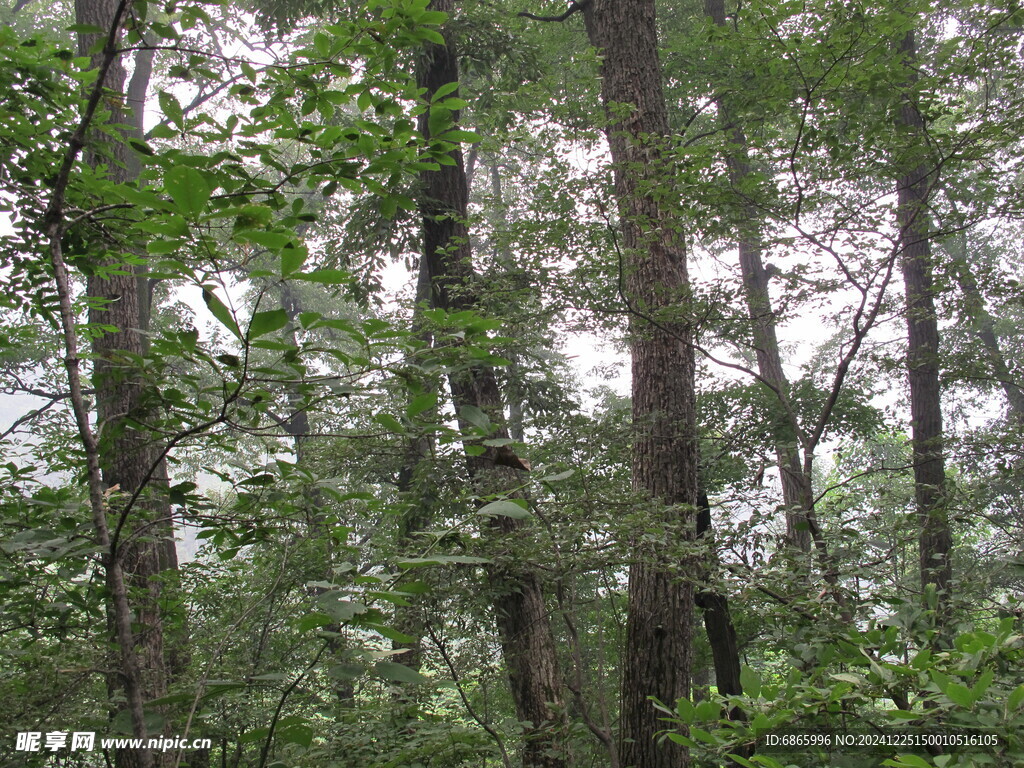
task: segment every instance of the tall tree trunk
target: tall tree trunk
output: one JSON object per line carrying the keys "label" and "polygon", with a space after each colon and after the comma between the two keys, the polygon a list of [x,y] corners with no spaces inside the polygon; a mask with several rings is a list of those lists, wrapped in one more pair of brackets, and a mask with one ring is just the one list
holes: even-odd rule
{"label": "tall tree trunk", "polygon": [[[150,408],[145,401],[147,384],[136,361],[145,354],[149,312],[149,288],[135,270],[124,270],[128,273],[89,277],[87,289],[89,297],[101,300],[90,305],[89,322],[117,328],[93,340],[94,378],[103,480],[108,488],[119,490],[111,506],[114,513],[124,506],[116,502],[139,494],[136,503],[111,522],[111,560],[116,560],[126,574],[133,610],[134,640],[139,679],[132,681],[125,679],[130,671],[110,676],[111,693],[136,685],[143,699],[152,700],[167,695],[167,680],[159,573],[176,565],[169,505],[165,494],[166,474],[152,436],[136,426],[146,423]],[[151,65],[149,56],[140,56],[132,82],[126,91],[126,72],[120,55],[114,56],[104,84],[112,94],[110,124],[127,126],[125,138],[141,131],[143,102]],[[123,24],[125,16],[117,0],[75,0],[76,22],[108,31]],[[103,148],[113,159],[100,158],[98,150],[87,155],[91,163],[106,162],[110,180],[129,184],[138,176],[138,160],[125,140],[104,144]],[[118,765],[130,767],[169,764],[173,754],[156,758],[147,750],[121,751],[117,755]],[[85,57],[103,35],[79,33],[79,52]],[[94,66],[99,67],[103,54],[92,54]],[[124,246],[111,243],[111,252],[116,253]],[[128,111],[121,102],[130,98]]]}
{"label": "tall tree trunk", "polygon": [[[434,438],[428,433],[421,433],[412,437],[406,447],[397,478],[396,487],[400,500],[407,505],[400,518],[397,544],[400,551],[412,545],[416,535],[428,529],[432,520],[435,495],[432,488],[425,482],[424,471],[434,450]],[[393,648],[405,650],[399,660],[404,664],[418,670],[422,664],[422,639],[427,630],[422,607],[414,605],[396,607],[396,628],[413,639],[410,643],[395,641]],[[432,334],[423,327],[423,310],[430,305],[431,289],[430,273],[427,259],[421,257],[418,272],[415,305],[413,311],[412,332],[426,347],[432,344]],[[438,394],[438,381],[431,376],[428,385],[430,393]],[[436,416],[436,408],[427,413]]]}
{"label": "tall tree trunk", "polygon": [[956,238],[957,245],[953,273],[964,297],[968,319],[972,325],[974,334],[981,343],[988,361],[992,375],[1002,389],[1007,402],[1007,420],[1009,424],[1020,427],[1024,425],[1024,390],[1010,369],[1002,350],[994,319],[987,309],[984,297],[979,288],[972,269],[968,252],[967,234],[963,233]]}
{"label": "tall tree trunk", "polygon": [[[696,604],[702,610],[705,628],[712,654],[718,692],[724,695],[742,695],[740,679],[741,667],[737,639],[726,595],[705,583],[696,595]],[[708,562],[718,562],[717,553],[714,549],[710,503],[705,492],[700,492],[700,509],[697,516],[697,538],[706,540],[713,554],[705,556]],[[738,718],[743,716],[738,709],[733,715]]]}
{"label": "tall tree trunk", "polygon": [[[507,243],[494,233],[507,231],[509,227],[507,207],[504,198],[501,174],[496,158],[489,166],[491,184],[492,204],[489,212],[493,239],[491,257],[509,274],[514,267],[514,260]],[[524,441],[524,403],[526,395],[518,350],[509,353],[509,364],[506,369],[505,388],[504,392],[508,407],[508,427],[511,438],[518,442]],[[518,295],[515,300],[520,300]]]}
{"label": "tall tree trunk", "polygon": [[[523,765],[529,768],[563,768],[566,764],[559,733],[564,706],[557,657],[539,572],[525,562],[505,557],[492,563],[486,571],[518,719],[530,724],[523,750]],[[461,150],[452,150],[452,164],[422,175],[423,249],[431,281],[433,306],[452,312],[476,308],[479,304],[474,283],[469,235],[466,224],[468,188]],[[492,438],[508,437],[495,371],[486,365],[476,365],[471,371],[451,374],[449,384],[457,411],[471,405],[486,413],[493,427]],[[522,486],[525,466],[510,450],[486,446],[482,455],[466,457],[468,471],[479,494],[512,493]],[[440,87],[459,80],[456,54],[451,44],[428,44],[416,75],[428,101]],[[488,525],[487,534],[498,541],[512,544],[523,535],[523,521],[499,516]],[[450,13],[455,0],[433,0],[429,8]],[[429,112],[421,118],[420,130],[429,137]]]}
{"label": "tall tree trunk", "polygon": [[622,228],[625,298],[629,305],[634,435],[632,472],[634,488],[653,501],[664,541],[654,544],[645,536],[635,535],[630,569],[626,645],[622,665],[620,753],[623,765],[638,768],[675,768],[689,764],[686,749],[673,743],[657,744],[654,737],[665,728],[649,697],[671,704],[688,695],[691,664],[695,563],[673,551],[672,542],[684,544],[695,535],[695,513],[698,507],[698,445],[695,414],[695,359],[688,313],[689,283],[683,238],[662,193],[671,177],[663,145],[670,133],[662,85],[653,0],[592,0],[583,11],[590,41],[602,53],[602,97],[609,110],[608,140],[615,169],[615,187]]}
{"label": "tall tree trunk", "polygon": [[[922,589],[932,583],[937,590],[941,616],[947,612],[951,579],[950,553],[952,540],[947,507],[939,367],[939,336],[932,275],[932,257],[927,207],[930,186],[928,166],[917,157],[912,169],[897,181],[898,206],[897,214],[906,302],[906,317],[908,332],[907,359],[910,396],[915,496],[919,527],[920,574]],[[908,77],[897,117],[897,125],[924,141],[924,123],[911,92],[916,81],[916,34],[911,29],[899,43]]]}
{"label": "tall tree trunk", "polygon": [[[316,557],[322,555],[323,573],[321,577],[328,580],[332,578],[333,543],[330,531],[323,512],[324,499],[318,488],[311,487],[305,490],[303,502],[307,539],[313,543]],[[288,413],[281,421],[285,433],[291,438],[296,465],[306,467],[308,460],[308,445],[310,441],[311,431],[307,402],[299,386],[292,385],[287,388]],[[288,322],[283,330],[284,337],[291,346],[299,348],[297,329],[298,318],[303,310],[300,296],[287,280],[280,283],[280,306],[288,316]],[[347,709],[353,705],[355,690],[352,681],[337,678],[334,682],[334,693],[340,708]],[[328,641],[329,651],[336,658],[341,658],[345,645],[341,624],[330,624],[325,629],[333,635]],[[312,594],[318,595],[327,590],[320,587],[312,589]],[[305,372],[301,369],[296,369],[299,376]]]}
{"label": "tall tree trunk", "polygon": [[[799,437],[800,432],[790,398],[790,384],[784,371],[776,331],[776,324],[769,289],[769,278],[763,263],[763,245],[760,233],[760,218],[752,203],[744,206],[745,222],[740,228],[738,240],[739,260],[746,304],[752,323],[758,372],[764,385],[771,390],[778,403],[778,412],[772,420],[772,434],[786,510],[787,540],[805,553],[811,550],[814,514],[811,478],[802,465],[800,454]],[[718,98],[720,121],[730,134],[731,146],[726,158],[730,182],[735,189],[742,189],[750,174],[750,167],[747,137],[736,120],[727,98]],[[717,26],[724,27],[727,23],[724,0],[705,0],[705,12]]]}

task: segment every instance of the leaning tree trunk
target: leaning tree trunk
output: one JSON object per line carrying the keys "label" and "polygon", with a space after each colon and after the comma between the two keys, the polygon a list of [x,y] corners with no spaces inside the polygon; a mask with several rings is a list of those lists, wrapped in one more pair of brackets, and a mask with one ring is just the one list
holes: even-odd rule
{"label": "leaning tree trunk", "polygon": [[650,697],[670,705],[689,694],[695,567],[692,556],[680,552],[693,537],[698,498],[698,448],[695,411],[695,358],[688,312],[689,284],[684,244],[673,214],[661,196],[671,176],[664,148],[670,131],[661,78],[653,0],[593,0],[584,11],[589,40],[602,53],[602,97],[609,110],[608,138],[615,171],[615,187],[623,235],[624,297],[629,307],[634,434],[632,471],[634,488],[653,502],[664,541],[653,543],[638,533],[631,543],[633,554],[630,568],[626,647],[622,663],[620,752],[623,765],[638,768],[674,768],[688,764],[686,749],[671,742],[659,746],[654,737],[665,727]]}
{"label": "leaning tree trunk", "polygon": [[[149,312],[149,289],[138,270],[132,269],[123,274],[108,273],[89,277],[87,289],[91,298],[90,323],[116,328],[93,341],[97,421],[100,426],[99,448],[105,486],[119,493],[111,495],[111,537],[109,559],[125,571],[132,601],[137,680],[129,681],[123,671],[110,676],[109,685],[113,696],[120,689],[136,686],[144,701],[159,698],[167,693],[167,670],[161,609],[161,571],[177,568],[169,509],[165,491],[166,474],[152,436],[137,426],[146,423],[152,408],[145,402],[147,385],[137,361],[145,354]],[[132,81],[126,93],[126,72],[120,54],[114,54],[103,85],[114,95],[105,101],[111,107],[110,124],[125,126],[125,138],[141,132],[142,108],[151,62],[150,55],[139,56]],[[138,160],[125,141],[102,141],[86,156],[91,163],[105,162],[111,181],[131,184],[138,175]],[[75,5],[76,23],[110,31],[122,25],[126,17],[123,5],[114,0],[77,0]],[[146,750],[133,751],[123,750],[117,754],[117,765],[130,767],[169,763],[173,756],[157,759]],[[79,36],[79,52],[86,57],[102,35],[81,32]],[[99,68],[105,53],[92,53],[93,65]],[[129,97],[132,110],[124,111],[120,94]],[[110,242],[112,254],[124,249],[122,244]],[[133,505],[123,502],[135,498]]]}
{"label": "leaning tree trunk", "polygon": [[1007,402],[1007,420],[1010,425],[1019,428],[1024,427],[1024,389],[1007,362],[996,328],[995,320],[989,312],[973,271],[968,253],[967,235],[963,233],[956,238],[958,244],[952,271],[965,301],[967,318],[985,353],[993,378],[999,383]]}
{"label": "leaning tree trunk", "polygon": [[[910,396],[915,497],[919,526],[920,574],[922,589],[932,583],[937,590],[941,616],[947,612],[952,574],[950,558],[952,540],[947,507],[939,367],[939,336],[932,276],[932,257],[927,207],[930,186],[928,165],[914,156],[911,169],[897,181],[899,240],[906,301],[907,359]],[[906,87],[897,117],[898,126],[924,141],[924,123],[911,92],[915,83],[916,43],[912,29],[902,39],[900,46],[907,72]]]}
{"label": "leaning tree trunk", "polygon": [[[559,735],[564,707],[556,651],[539,571],[528,564],[510,557],[497,559],[488,568],[488,585],[492,596],[497,625],[518,718],[529,725],[523,750],[523,765],[529,768],[564,768],[566,762]],[[432,284],[431,305],[452,312],[478,308],[468,229],[466,225],[468,190],[462,154],[457,148],[450,153],[453,163],[422,174],[421,209],[423,221],[423,251]],[[494,370],[479,363],[467,372],[455,372],[448,378],[453,401],[458,412],[468,405],[485,412],[493,428],[492,438],[507,438],[502,402]],[[506,447],[485,446],[482,455],[466,455],[468,471],[479,495],[514,494],[523,486],[527,466]],[[418,82],[428,102],[440,87],[460,79],[456,55],[451,43],[428,45],[417,70]],[[522,520],[497,516],[485,531],[494,540],[511,546],[524,535]],[[429,8],[451,13],[455,0],[433,0]],[[429,113],[422,116],[420,128],[426,137],[430,136]]]}
{"label": "leaning tree trunk", "polygon": [[[769,278],[763,262],[763,245],[759,230],[760,219],[753,204],[747,202],[742,209],[746,220],[741,226],[738,239],[739,262],[746,304],[752,324],[758,372],[764,386],[770,389],[778,407],[778,414],[772,420],[772,435],[786,511],[787,537],[790,543],[804,552],[810,551],[812,541],[811,529],[814,516],[811,480],[801,463],[799,444],[799,429],[790,398],[790,384],[784,372],[777,336],[775,317],[769,292]],[[726,98],[720,97],[717,104],[721,122],[730,131],[731,147],[726,158],[730,183],[734,189],[742,189],[750,175],[750,166],[747,139]],[[717,26],[724,27],[726,23],[724,0],[705,0],[705,12]]]}

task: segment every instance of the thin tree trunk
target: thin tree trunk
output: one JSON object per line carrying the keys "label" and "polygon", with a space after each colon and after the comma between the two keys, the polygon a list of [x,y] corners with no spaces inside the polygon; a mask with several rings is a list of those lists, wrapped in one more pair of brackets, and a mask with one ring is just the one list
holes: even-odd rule
{"label": "thin tree trunk", "polygon": [[[513,351],[510,355],[510,361],[507,370],[505,394],[508,406],[508,427],[511,438],[518,442],[524,441],[524,403],[526,394],[524,388],[519,354]],[[492,232],[508,230],[509,224],[500,170],[496,161],[489,165],[492,198],[493,202],[490,212]],[[499,244],[495,242],[492,248],[492,258],[509,274],[513,268],[515,262],[506,243]]]}
{"label": "thin tree trunk", "polygon": [[[758,373],[778,403],[778,410],[771,422],[772,434],[786,510],[787,538],[790,543],[804,552],[809,552],[812,544],[813,500],[811,480],[801,464],[799,441],[799,425],[794,422],[795,416],[790,399],[790,384],[784,371],[777,337],[775,317],[769,291],[769,278],[763,263],[763,245],[759,230],[760,219],[753,205],[747,203],[744,212],[746,221],[738,233],[739,261],[747,309],[752,322]],[[730,182],[735,189],[741,189],[750,175],[750,165],[746,134],[735,120],[726,98],[718,99],[720,121],[730,133],[731,147],[726,157]],[[705,0],[705,12],[717,26],[724,27],[726,23],[724,0]]]}
{"label": "thin tree trunk", "polygon": [[[536,569],[511,557],[494,561],[486,571],[518,719],[529,724],[523,751],[523,765],[527,768],[564,768],[566,761],[560,739],[564,706],[557,657],[540,575]],[[466,221],[468,188],[461,150],[456,149],[449,154],[454,163],[422,174],[423,249],[431,279],[432,305],[451,312],[477,308],[478,304]],[[493,438],[508,438],[495,371],[486,365],[478,365],[468,372],[456,372],[448,378],[456,410],[472,406],[486,413],[493,427]],[[482,455],[465,457],[476,491],[482,496],[498,493],[518,494],[526,467],[510,450],[486,446]],[[417,69],[418,80],[428,102],[439,87],[459,80],[457,57],[451,45],[429,44]],[[495,540],[512,544],[524,535],[522,520],[496,516],[485,532]],[[454,6],[453,0],[433,0],[429,8],[450,13]],[[428,113],[421,118],[420,131],[429,136]],[[468,430],[470,426],[460,418],[461,426]]]}
{"label": "thin tree trunk", "polygon": [[953,272],[956,280],[964,296],[968,317],[973,326],[973,332],[981,343],[986,355],[993,376],[1002,389],[1007,401],[1007,420],[1011,425],[1024,426],[1024,390],[1010,369],[1002,350],[999,338],[996,332],[995,320],[987,310],[985,300],[979,288],[970,264],[966,233],[957,237],[957,250]]}
{"label": "thin tree trunk", "polygon": [[[306,401],[299,387],[289,386],[286,394],[289,410],[283,421],[283,429],[291,438],[296,465],[304,467],[308,460],[307,449],[311,434],[311,428]],[[317,546],[317,554],[322,554],[324,563],[324,578],[329,579],[333,576],[332,567],[333,543],[322,509],[325,499],[316,487],[306,490],[304,501],[307,537]],[[302,301],[290,283],[286,280],[280,283],[280,305],[288,317],[288,322],[283,330],[284,337],[293,347],[298,348],[297,323],[302,310]],[[353,682],[338,678],[334,683],[334,691],[339,707],[350,708],[354,702],[355,691]],[[334,634],[328,642],[329,649],[335,658],[341,658],[345,642],[340,624],[331,624],[324,629]],[[320,594],[326,590],[317,587],[311,594]]]}
{"label": "thin tree trunk", "polygon": [[[431,434],[417,434],[409,441],[398,473],[396,485],[400,500],[408,504],[400,519],[397,545],[400,551],[412,544],[416,535],[428,528],[433,518],[434,494],[432,489],[425,485],[427,481],[423,471],[434,451],[434,440]],[[422,606],[396,606],[396,629],[413,638],[411,642],[395,642],[392,647],[405,650],[399,660],[404,664],[418,670],[422,664],[423,647],[422,638],[427,632]],[[415,305],[413,311],[412,332],[426,347],[432,343],[432,334],[423,327],[423,309],[429,305],[431,294],[430,273],[427,258],[421,258],[418,271]],[[432,377],[429,387],[436,392],[437,382]],[[427,413],[436,415],[436,408]]]}
{"label": "thin tree trunk", "polygon": [[[897,181],[898,204],[897,215],[906,301],[906,316],[908,332],[907,359],[910,394],[915,495],[919,527],[920,573],[922,589],[932,583],[938,592],[939,616],[947,614],[952,573],[950,558],[952,540],[947,507],[939,367],[939,336],[932,276],[932,258],[927,207],[929,191],[929,168],[918,160],[915,167]],[[923,120],[909,91],[915,84],[916,41],[912,30],[907,32],[899,45],[907,72],[907,85],[897,117],[897,125],[924,138]]]}
{"label": "thin tree trunk", "polygon": [[602,56],[602,97],[609,110],[608,140],[615,169],[615,187],[623,235],[622,265],[630,320],[634,436],[632,473],[634,489],[652,500],[664,541],[654,544],[638,533],[632,541],[626,645],[622,663],[620,754],[623,766],[638,768],[676,768],[689,764],[686,749],[673,743],[656,744],[656,735],[666,727],[650,700],[651,696],[669,705],[688,694],[691,663],[695,564],[690,557],[673,554],[673,542],[684,544],[693,537],[698,497],[698,447],[695,412],[695,359],[688,313],[689,287],[684,241],[670,210],[658,200],[671,176],[662,145],[670,133],[662,86],[653,0],[592,0],[584,10],[588,36]]}

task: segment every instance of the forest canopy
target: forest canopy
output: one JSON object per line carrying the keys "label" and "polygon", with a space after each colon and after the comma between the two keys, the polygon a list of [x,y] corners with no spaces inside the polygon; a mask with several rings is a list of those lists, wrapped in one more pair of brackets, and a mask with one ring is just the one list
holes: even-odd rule
{"label": "forest canopy", "polygon": [[0,662],[0,767],[127,768],[571,768],[1024,766],[1024,287],[1024,10],[1012,2],[639,0],[165,0],[14,0],[0,10]]}

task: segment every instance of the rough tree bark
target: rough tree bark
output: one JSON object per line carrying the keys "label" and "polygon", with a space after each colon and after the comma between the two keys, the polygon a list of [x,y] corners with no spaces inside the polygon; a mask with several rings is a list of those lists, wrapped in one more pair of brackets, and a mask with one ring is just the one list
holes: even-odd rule
{"label": "rough tree bark", "polygon": [[[110,557],[123,568],[133,610],[134,640],[138,674],[136,684],[144,701],[166,696],[169,675],[188,663],[184,642],[165,650],[165,631],[161,605],[165,586],[160,574],[178,569],[170,506],[167,499],[167,469],[152,435],[138,428],[154,411],[146,399],[147,386],[135,361],[148,351],[147,334],[150,323],[152,287],[140,266],[123,274],[90,275],[86,289],[91,300],[88,322],[117,328],[93,340],[92,346],[98,444],[104,486],[119,492],[114,499]],[[143,103],[153,69],[153,51],[136,52],[132,77],[128,80],[122,53],[114,56],[103,84],[112,95],[106,102],[111,106],[110,124],[122,126],[124,139],[141,137]],[[90,163],[105,163],[109,179],[128,184],[139,176],[139,159],[126,141],[101,141],[102,146],[86,155]],[[76,23],[109,31],[124,25],[127,17],[117,0],[75,0]],[[146,751],[120,751],[117,756],[118,766],[172,765],[174,754],[152,756]],[[78,39],[80,55],[88,55],[100,36],[81,32]],[[109,682],[112,695],[129,684],[124,673],[112,675]],[[99,241],[115,255],[126,246],[120,243]],[[102,53],[92,53],[93,67],[99,67]],[[116,502],[138,497],[128,508]],[[112,607],[112,625],[118,622]],[[169,734],[169,722],[163,732]]]}
{"label": "rough tree bark", "polygon": [[[927,203],[931,186],[931,168],[916,158],[912,168],[897,180],[899,241],[904,282],[907,330],[907,360],[910,395],[915,496],[919,527],[920,573],[922,588],[933,583],[937,589],[941,616],[947,612],[952,574],[950,558],[952,539],[947,509],[939,363],[939,336],[932,275],[932,254]],[[924,123],[912,95],[915,82],[916,42],[914,30],[904,35],[899,47],[907,73],[896,124],[910,135],[924,139]]]}
{"label": "rough tree bark", "polygon": [[[583,8],[589,40],[602,54],[602,97],[609,114],[608,138],[615,171],[615,187],[623,235],[624,295],[630,309],[634,437],[632,470],[634,487],[653,501],[664,540],[686,544],[695,534],[695,513],[699,506],[698,453],[695,412],[695,362],[691,327],[685,313],[690,294],[684,243],[665,195],[665,180],[671,177],[662,144],[670,133],[661,77],[653,0],[593,0]],[[622,665],[620,752],[623,765],[639,768],[675,768],[689,764],[686,749],[671,742],[658,746],[654,736],[665,728],[649,696],[669,704],[689,694],[695,567],[691,557],[670,554],[674,548],[648,542],[639,532],[631,543],[634,555],[630,568],[626,645]]]}
{"label": "rough tree bark", "polygon": [[[132,269],[121,275],[90,276],[87,288],[90,304],[89,322],[117,328],[93,340],[93,381],[96,392],[97,434],[93,447],[109,506],[105,501],[96,525],[101,544],[107,551],[104,557],[107,583],[112,601],[108,611],[112,631],[121,647],[122,666],[107,678],[111,696],[123,689],[134,737],[147,735],[141,705],[166,694],[167,679],[159,572],[177,567],[166,490],[166,473],[150,436],[136,427],[147,420],[146,386],[134,361],[144,355],[149,293]],[[128,16],[128,5],[114,0],[76,0],[75,22],[107,31],[102,34],[80,33],[78,39],[80,55],[91,56],[93,66],[101,72],[100,84],[109,92],[110,125],[134,126],[123,130],[126,138],[141,129],[142,103],[151,68],[151,55],[140,55],[130,85],[117,45]],[[93,133],[98,140],[85,155],[91,164],[106,163],[108,179],[126,184],[138,176],[138,160],[124,141],[106,141]],[[115,757],[119,766],[146,768],[171,762],[173,755],[158,757],[145,750],[120,750]],[[123,246],[100,237],[101,247],[115,254]],[[87,438],[88,426],[80,424],[80,429]]]}
{"label": "rough tree bark", "polygon": [[[530,724],[523,749],[523,765],[529,768],[564,768],[567,762],[559,740],[564,708],[560,673],[540,574],[527,564],[510,559],[493,562],[487,570],[498,630],[519,720]],[[431,282],[431,303],[435,307],[454,312],[479,307],[474,280],[469,235],[466,224],[468,189],[462,154],[457,148],[449,154],[454,163],[422,174],[421,211],[423,222],[423,251]],[[452,374],[448,380],[456,410],[472,405],[487,414],[494,429],[493,438],[507,438],[501,395],[493,369],[479,364],[470,371]],[[513,493],[522,486],[525,467],[511,451],[488,446],[482,455],[466,457],[468,471],[479,494]],[[460,80],[454,46],[430,43],[417,67],[418,82],[428,101],[441,86]],[[488,526],[487,533],[498,541],[513,541],[522,535],[522,521],[498,516]],[[454,0],[433,0],[429,8],[451,13]],[[420,130],[429,137],[428,113],[421,118]]]}

